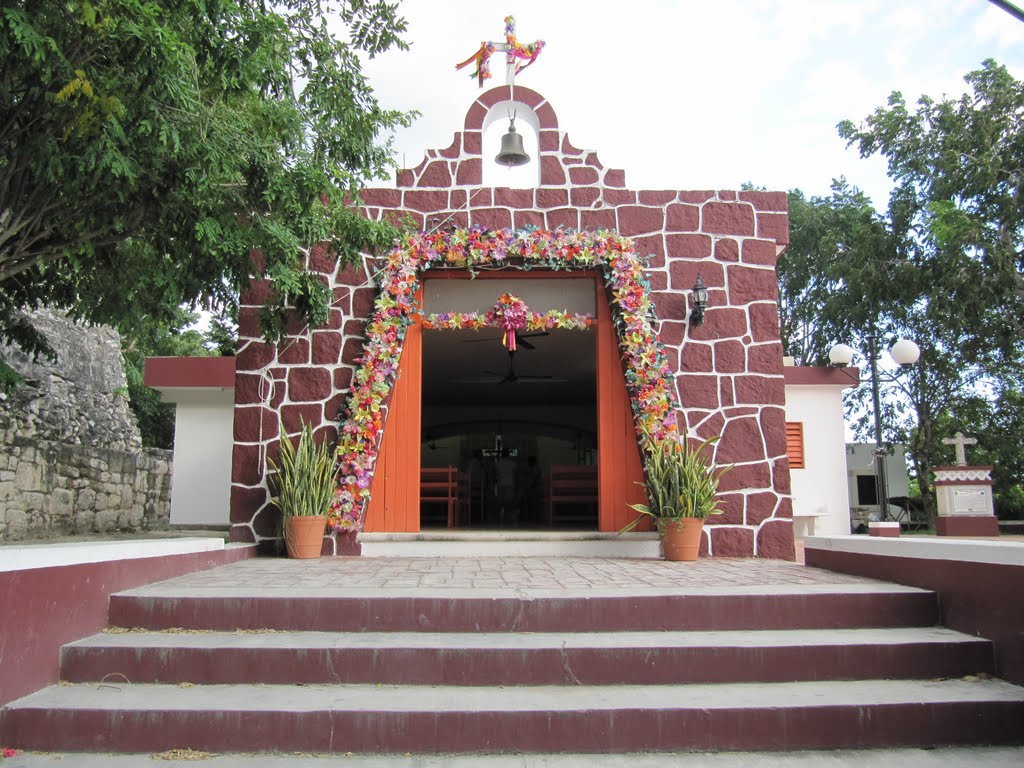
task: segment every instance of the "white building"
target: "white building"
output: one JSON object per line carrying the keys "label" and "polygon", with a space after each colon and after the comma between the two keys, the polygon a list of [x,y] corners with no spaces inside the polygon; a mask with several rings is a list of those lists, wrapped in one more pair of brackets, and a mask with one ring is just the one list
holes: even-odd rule
{"label": "white building", "polygon": [[230,491],[232,467],[235,371],[234,357],[148,358],[146,364],[144,383],[160,392],[162,401],[176,404],[175,440],[174,444],[170,520],[172,526],[225,528],[229,527]]}
{"label": "white building", "polygon": [[808,535],[841,535],[851,533],[844,431],[843,390],[859,385],[859,371],[855,368],[798,367],[787,365],[784,369],[786,389],[787,450],[789,457],[794,519],[794,535],[798,538]]}

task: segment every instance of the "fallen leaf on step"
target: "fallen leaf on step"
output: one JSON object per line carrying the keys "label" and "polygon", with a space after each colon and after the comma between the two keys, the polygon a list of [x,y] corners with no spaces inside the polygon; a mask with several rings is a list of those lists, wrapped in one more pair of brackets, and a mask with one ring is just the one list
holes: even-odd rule
{"label": "fallen leaf on step", "polygon": [[194,761],[210,759],[216,755],[186,748],[184,749],[174,749],[159,753],[152,754],[150,759],[159,760],[177,760]]}

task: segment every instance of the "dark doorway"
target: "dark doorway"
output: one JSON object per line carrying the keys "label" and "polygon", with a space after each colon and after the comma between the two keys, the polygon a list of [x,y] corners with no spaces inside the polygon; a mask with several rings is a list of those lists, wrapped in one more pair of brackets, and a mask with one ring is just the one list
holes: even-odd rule
{"label": "dark doorway", "polygon": [[478,331],[426,330],[423,334],[421,491],[421,528],[450,527],[477,529],[597,529],[597,412],[595,367],[595,337],[592,331],[554,330],[521,334],[514,355],[502,345],[501,332],[495,328]]}

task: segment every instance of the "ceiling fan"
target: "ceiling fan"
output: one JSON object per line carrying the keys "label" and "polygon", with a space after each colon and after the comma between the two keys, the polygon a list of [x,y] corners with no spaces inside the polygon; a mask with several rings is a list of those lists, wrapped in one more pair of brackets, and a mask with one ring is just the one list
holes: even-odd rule
{"label": "ceiling fan", "polygon": [[461,379],[452,379],[450,383],[486,384],[545,383],[568,383],[567,379],[554,377],[549,375],[518,375],[515,370],[515,351],[508,351],[509,361],[508,371],[504,373],[495,371],[485,370],[484,372],[489,378]]}
{"label": "ceiling fan", "polygon": [[[518,346],[528,350],[533,350],[536,348],[534,344],[525,339],[549,336],[551,332],[545,331],[540,331],[527,334],[516,334],[516,342]],[[492,342],[496,341],[500,342],[502,337],[498,336],[499,337],[468,339],[464,339],[463,343],[469,343]]]}

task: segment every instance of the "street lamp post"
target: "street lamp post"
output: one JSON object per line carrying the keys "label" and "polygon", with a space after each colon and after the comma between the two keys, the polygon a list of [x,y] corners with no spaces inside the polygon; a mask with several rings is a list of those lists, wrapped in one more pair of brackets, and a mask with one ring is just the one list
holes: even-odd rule
{"label": "street lamp post", "polygon": [[879,506],[879,519],[883,522],[888,521],[888,489],[886,475],[886,459],[882,436],[880,396],[877,361],[878,360],[876,336],[872,333],[868,338],[868,352],[871,370],[872,404],[873,402],[875,448],[873,452],[875,461],[876,495]]}
{"label": "street lamp post", "polygon": [[[877,340],[873,331],[867,337],[871,379],[875,446],[873,453],[875,468],[876,496],[879,507],[879,519],[884,522],[888,520],[888,488],[886,474],[886,453],[883,443],[881,414]],[[901,367],[915,364],[920,357],[920,350],[917,344],[910,340],[900,339],[890,349],[891,358]],[[854,350],[846,344],[836,344],[829,352],[830,363],[834,366],[848,366],[852,362]],[[894,376],[885,380],[890,382],[896,380]]]}

